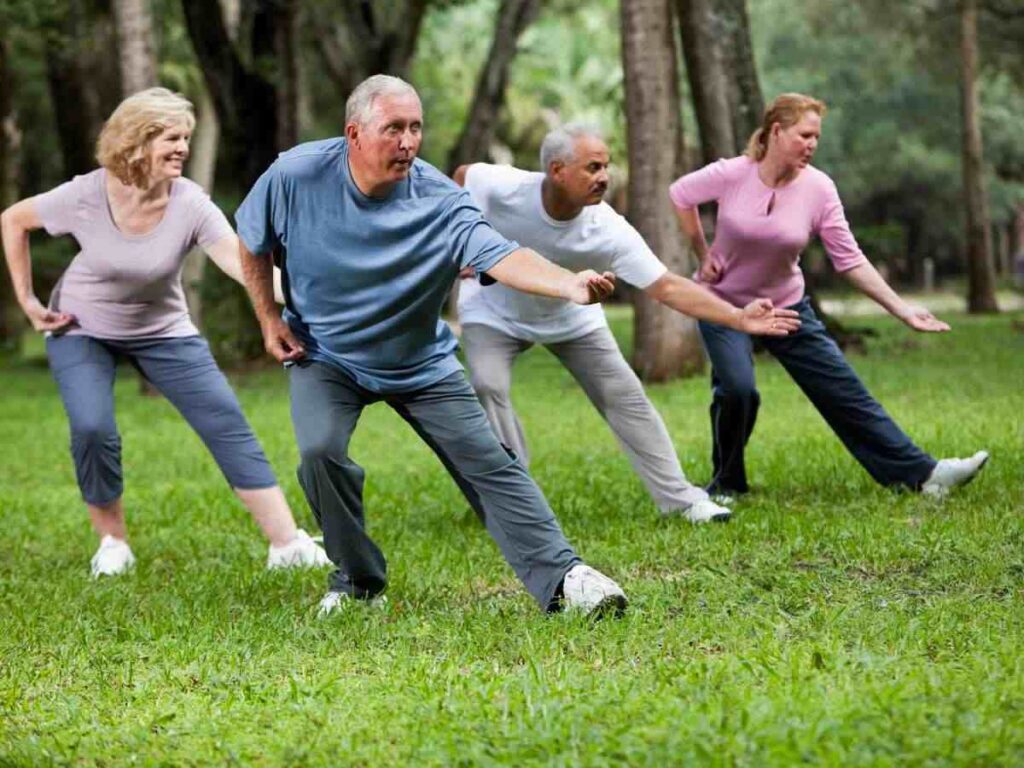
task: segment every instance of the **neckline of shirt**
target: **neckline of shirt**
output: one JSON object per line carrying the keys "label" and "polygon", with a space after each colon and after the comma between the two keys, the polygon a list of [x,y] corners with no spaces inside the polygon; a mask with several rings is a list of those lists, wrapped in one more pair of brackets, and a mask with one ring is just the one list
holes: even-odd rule
{"label": "neckline of shirt", "polygon": [[171,214],[171,207],[178,196],[178,191],[182,186],[177,179],[172,179],[167,205],[160,220],[151,229],[144,233],[129,233],[124,231],[118,226],[114,217],[106,183],[108,170],[104,167],[100,167],[98,177],[98,181],[106,215],[106,222],[115,234],[124,239],[132,241],[139,241],[149,239],[159,232]]}
{"label": "neckline of shirt", "polygon": [[534,181],[535,187],[533,194],[534,203],[543,221],[551,226],[562,229],[572,226],[578,222],[582,221],[586,211],[586,206],[573,218],[566,220],[561,220],[555,219],[549,215],[544,206],[543,200],[542,187],[544,178],[543,174],[536,174],[540,177]]}

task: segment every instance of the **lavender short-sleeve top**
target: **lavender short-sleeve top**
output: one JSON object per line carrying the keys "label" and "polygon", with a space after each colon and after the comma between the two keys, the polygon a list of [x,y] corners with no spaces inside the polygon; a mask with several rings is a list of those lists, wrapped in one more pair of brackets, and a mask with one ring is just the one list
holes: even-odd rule
{"label": "lavender short-sleeve top", "polygon": [[34,208],[49,235],[73,235],[80,249],[56,286],[50,299],[50,309],[73,314],[78,323],[66,332],[110,339],[179,337],[199,334],[190,318],[180,278],[185,255],[195,246],[207,247],[234,232],[226,218],[200,186],[185,178],[174,179],[164,217],[151,231],[140,235],[122,233],[115,225],[106,195],[106,172],[103,168],[77,177],[33,199]]}
{"label": "lavender short-sleeve top", "polygon": [[850,230],[835,184],[825,173],[811,166],[805,167],[791,183],[775,188],[768,187],[759,179],[757,162],[745,156],[715,162],[681,178],[670,186],[670,197],[678,209],[689,209],[713,200],[718,202],[717,224],[709,255],[722,266],[722,278],[716,283],[705,286],[735,306],[742,306],[757,298],[770,298],[776,306],[788,306],[800,300],[805,292],[804,278],[799,266],[800,254],[814,235],[819,236],[836,270],[844,272],[865,263],[866,259]]}

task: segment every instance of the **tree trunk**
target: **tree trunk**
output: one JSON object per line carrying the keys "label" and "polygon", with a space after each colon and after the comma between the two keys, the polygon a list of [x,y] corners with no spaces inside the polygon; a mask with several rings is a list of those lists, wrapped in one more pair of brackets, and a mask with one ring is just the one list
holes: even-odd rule
{"label": "tree trunk", "polygon": [[[13,99],[13,76],[9,61],[10,42],[6,37],[0,37],[0,212],[17,200],[16,170],[20,139]],[[24,322],[20,313],[8,270],[4,264],[0,263],[0,352],[6,353],[17,352],[20,346],[20,339],[24,329]]]}
{"label": "tree trunk", "polygon": [[332,0],[310,0],[309,15],[313,25],[311,31],[324,64],[324,70],[334,82],[342,99],[346,99],[356,85],[369,76],[382,73],[405,78],[413,54],[429,0],[349,0],[339,3]]}
{"label": "tree trunk", "polygon": [[504,103],[509,71],[516,53],[517,43],[522,33],[535,19],[540,9],[540,0],[502,0],[497,19],[490,49],[478,79],[469,114],[462,132],[449,154],[448,165],[450,173],[463,164],[489,159],[488,149],[493,139],[499,113]]}
{"label": "tree trunk", "polygon": [[722,157],[731,157],[742,153],[750,136],[760,123],[764,107],[753,51],[745,0],[676,0],[685,59],[701,136],[704,161],[711,162]]}
{"label": "tree trunk", "polygon": [[[192,139],[188,170],[190,178],[202,187],[208,194],[213,195],[218,149],[221,133],[215,107],[206,87],[202,85],[196,101],[196,127]],[[197,246],[187,256],[184,264],[182,278],[186,299],[194,324],[202,330],[203,324],[202,284],[207,258],[206,253]],[[239,0],[220,0],[219,5],[229,39],[234,42],[237,37],[241,10]]]}
{"label": "tree trunk", "polygon": [[[212,101],[207,90],[203,88],[197,100],[197,121],[191,144],[189,163],[189,177],[209,193],[213,192],[218,143],[220,136],[219,124]],[[201,328],[203,319],[201,289],[207,255],[201,248],[195,247],[186,258],[182,275],[183,286],[191,317],[195,325]]]}
{"label": "tree trunk", "polygon": [[680,30],[686,67],[701,141],[702,155],[705,164],[736,155],[738,142],[734,132],[732,91],[736,89],[733,73],[729,71],[727,46],[729,41],[725,34],[725,26],[719,13],[721,6],[713,0],[677,0]]}
{"label": "tree trunk", "polygon": [[122,95],[127,96],[157,84],[157,70],[151,11],[148,0],[114,0],[112,8],[115,21],[118,44],[118,59],[120,68]]}
{"label": "tree trunk", "polygon": [[[215,107],[224,139],[221,146],[228,151],[225,161],[233,181],[243,191],[247,190],[273,161],[282,147],[278,144],[280,96],[272,81],[263,75],[269,69],[276,70],[280,63],[274,54],[277,49],[275,41],[277,27],[282,23],[280,14],[261,2],[257,8],[247,35],[240,35],[238,45],[246,55],[242,57],[234,45],[219,6],[203,0],[182,0],[187,29],[203,73],[205,82]],[[244,64],[243,59],[247,62],[258,62],[258,66]]]}
{"label": "tree trunk", "polygon": [[[675,40],[670,0],[621,0],[621,30],[625,86],[629,169],[628,212],[631,221],[652,249],[672,271],[685,274],[692,269],[692,261],[674,217],[666,193],[681,160],[677,156],[682,130]],[[638,290],[634,302],[635,311],[633,366],[644,381],[661,381],[701,371],[704,360],[695,321],[650,299]]]}
{"label": "tree trunk", "polygon": [[88,35],[81,0],[69,0],[62,8],[60,17],[46,33],[46,66],[48,83],[63,160],[64,174],[67,178],[89,172],[94,166],[93,152],[98,120],[94,103],[87,91],[86,65],[81,48],[82,42]]}
{"label": "tree trunk", "polygon": [[746,0],[720,0],[720,13],[724,15],[728,35],[729,69],[732,74],[734,85],[732,96],[733,133],[735,137],[736,155],[743,151],[752,133],[760,126],[765,107],[754,57]]}
{"label": "tree trunk", "polygon": [[977,0],[961,0],[961,84],[963,140],[962,167],[966,217],[968,285],[968,311],[972,313],[997,312],[994,274],[982,155],[982,143],[977,86],[978,56],[977,23]]}

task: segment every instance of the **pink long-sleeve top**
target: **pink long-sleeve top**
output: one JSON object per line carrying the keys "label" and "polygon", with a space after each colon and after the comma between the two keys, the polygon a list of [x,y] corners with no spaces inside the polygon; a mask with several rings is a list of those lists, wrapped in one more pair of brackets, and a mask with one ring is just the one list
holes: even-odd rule
{"label": "pink long-sleeve top", "polygon": [[717,223],[709,254],[722,268],[722,277],[717,283],[704,285],[723,299],[737,306],[743,306],[756,298],[770,298],[776,306],[791,306],[803,297],[805,289],[804,278],[799,265],[800,254],[814,235],[819,236],[837,272],[847,271],[867,262],[850,229],[835,185],[825,173],[811,166],[804,168],[792,182],[777,188],[768,187],[759,179],[757,162],[745,155],[712,163],[677,180],[670,186],[670,196],[677,209],[691,209],[710,201],[718,201]]}

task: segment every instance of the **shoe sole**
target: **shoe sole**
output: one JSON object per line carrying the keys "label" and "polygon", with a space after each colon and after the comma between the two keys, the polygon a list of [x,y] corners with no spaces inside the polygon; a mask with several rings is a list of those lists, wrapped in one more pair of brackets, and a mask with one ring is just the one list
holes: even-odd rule
{"label": "shoe sole", "polygon": [[628,604],[628,601],[624,594],[613,594],[605,597],[587,613],[587,618],[597,621],[607,617],[616,618],[620,618],[624,613]]}
{"label": "shoe sole", "polygon": [[991,455],[987,454],[972,474],[956,487],[962,487],[971,483],[980,473],[987,463]]}
{"label": "shoe sole", "polygon": [[922,493],[933,498],[941,501],[947,498],[954,489],[963,487],[970,484],[980,473],[990,459],[990,455],[987,454],[974,471],[965,479],[961,482],[948,487],[943,487],[940,492],[927,492],[922,489]]}
{"label": "shoe sole", "polygon": [[722,514],[716,514],[711,517],[711,522],[720,524],[724,523],[728,523],[733,518],[731,513],[726,514]]}

